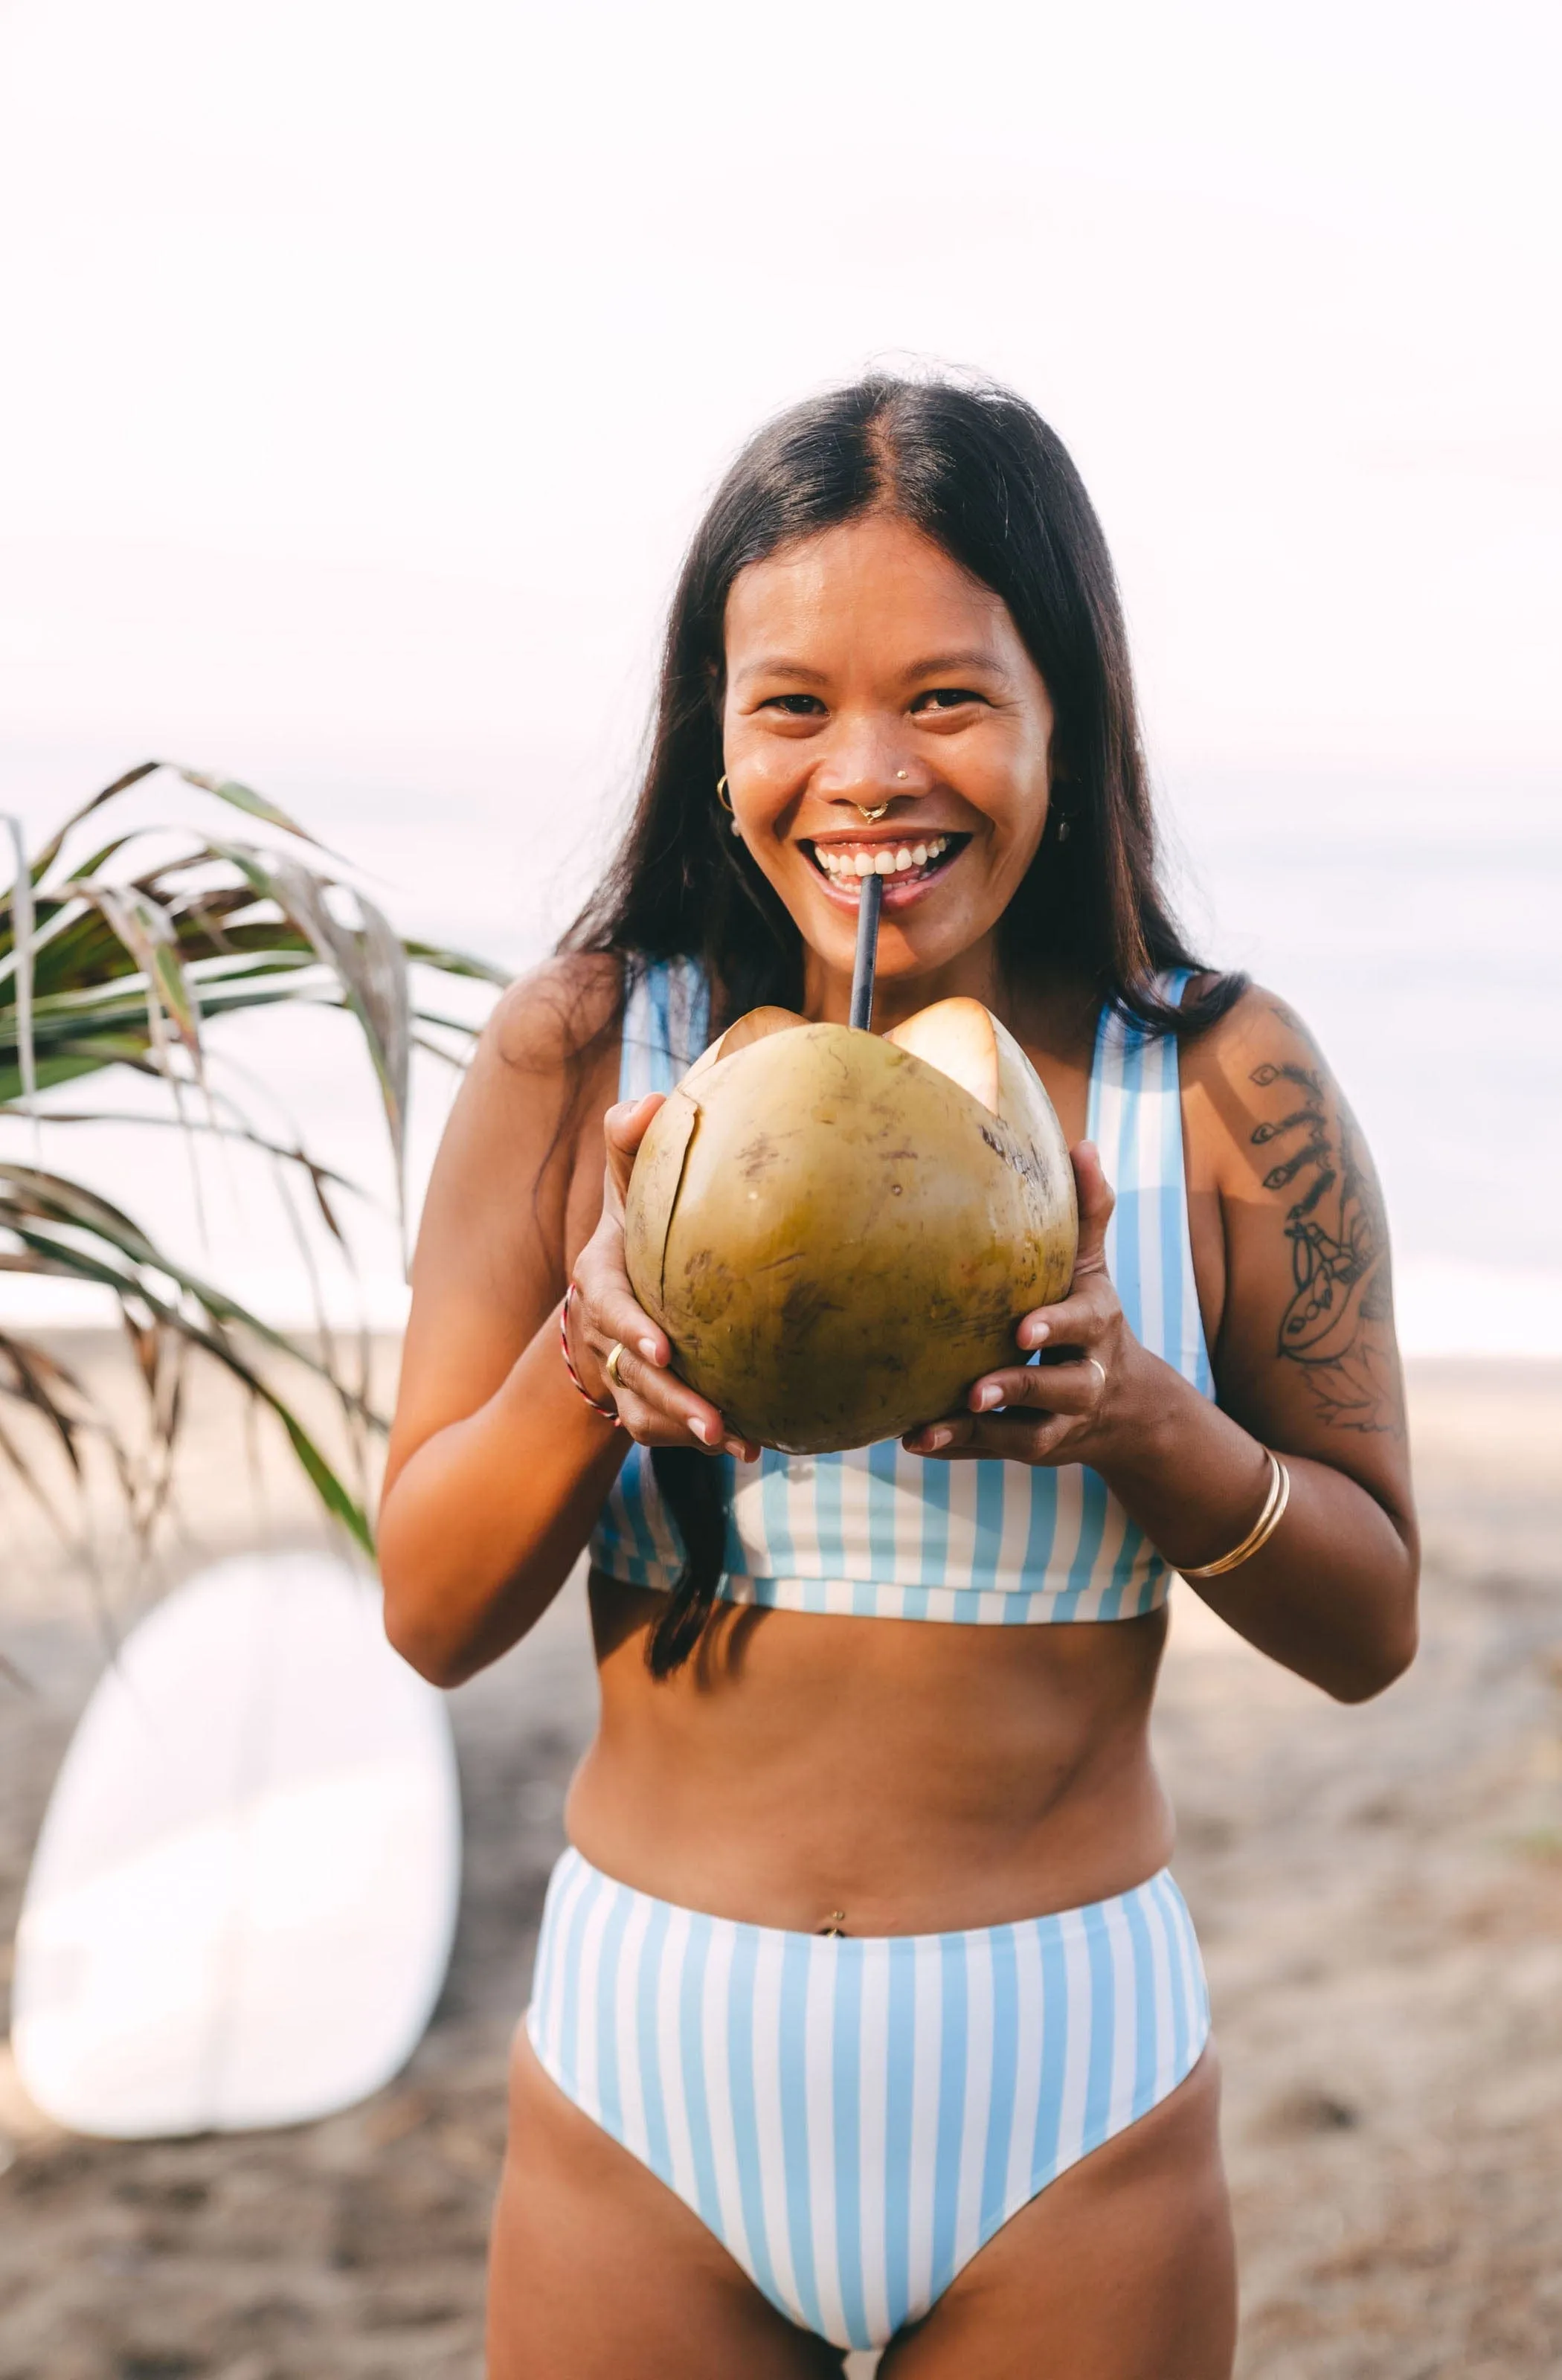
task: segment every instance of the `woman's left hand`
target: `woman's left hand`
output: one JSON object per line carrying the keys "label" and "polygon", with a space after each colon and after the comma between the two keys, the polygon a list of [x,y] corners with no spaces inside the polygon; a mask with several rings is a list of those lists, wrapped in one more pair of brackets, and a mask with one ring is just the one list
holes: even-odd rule
{"label": "woman's left hand", "polygon": [[965,1409],[919,1427],[901,1441],[909,1452],[947,1459],[1000,1458],[1037,1466],[1097,1460],[1122,1409],[1127,1377],[1142,1352],[1128,1327],[1104,1262],[1105,1231],[1116,1202],[1094,1146],[1083,1141],[1070,1150],[1079,1200],[1080,1235],[1074,1276],[1066,1300],[1024,1316],[1015,1333],[1021,1350],[1057,1349],[1059,1361],[1019,1366],[984,1375],[969,1390]]}

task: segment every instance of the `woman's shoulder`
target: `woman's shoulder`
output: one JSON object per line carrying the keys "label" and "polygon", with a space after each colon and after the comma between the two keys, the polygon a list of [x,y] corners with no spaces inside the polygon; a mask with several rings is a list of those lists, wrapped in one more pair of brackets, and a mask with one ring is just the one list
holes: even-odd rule
{"label": "woman's shoulder", "polygon": [[555,1076],[606,1056],[623,1011],[625,965],[616,953],[598,952],[555,953],[514,980],[497,1002],[480,1041],[480,1055],[519,1076]]}
{"label": "woman's shoulder", "polygon": [[[1180,1047],[1180,1073],[1191,1148],[1201,1171],[1251,1188],[1255,1179],[1271,1194],[1286,1187],[1275,1176],[1291,1164],[1297,1152],[1358,1136],[1346,1102],[1320,1044],[1301,1014],[1279,994],[1260,984],[1249,984],[1226,1012]],[[1188,988],[1193,995],[1212,978],[1194,978]]]}
{"label": "woman's shoulder", "polygon": [[[1318,1044],[1302,1016],[1280,994],[1259,983],[1247,982],[1234,1001],[1210,1025],[1186,1038],[1182,1045],[1182,1071],[1185,1078],[1226,1078],[1239,1075],[1245,1062],[1267,1063],[1266,1052],[1281,1051],[1287,1062],[1305,1057],[1320,1067],[1325,1062]],[[1222,979],[1214,974],[1202,973],[1190,976],[1183,992],[1184,1007],[1195,1002]]]}

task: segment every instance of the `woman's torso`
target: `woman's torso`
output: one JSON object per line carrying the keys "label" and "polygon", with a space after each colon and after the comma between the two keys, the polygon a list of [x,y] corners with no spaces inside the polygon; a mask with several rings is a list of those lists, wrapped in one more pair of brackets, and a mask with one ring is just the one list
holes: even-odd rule
{"label": "woman's torso", "polygon": [[[1100,1479],[1076,1464],[1035,1472],[1013,1463],[927,1462],[890,1446],[842,1458],[766,1459],[729,1479],[728,1571],[716,1617],[693,1660],[670,1681],[653,1681],[643,1657],[679,1556],[641,1450],[631,1452],[592,1545],[592,1604],[603,1691],[602,1726],[569,1799],[569,1834],[592,1863],[660,1897],[737,1918],[811,1931],[844,1914],[848,1932],[947,1930],[1073,1905],[1129,1887],[1163,1864],[1170,1850],[1170,1816],[1149,1759],[1146,1723],[1165,1634],[1167,1572]],[[1176,1045],[1146,1042],[1115,1016],[1030,1050],[1072,1142],[1089,1129],[1120,1193],[1107,1256],[1130,1324],[1142,1342],[1207,1393],[1211,1386],[1189,1225]],[[693,973],[674,967],[640,983],[626,1014],[620,1090],[668,1088],[705,1038],[702,990]]]}

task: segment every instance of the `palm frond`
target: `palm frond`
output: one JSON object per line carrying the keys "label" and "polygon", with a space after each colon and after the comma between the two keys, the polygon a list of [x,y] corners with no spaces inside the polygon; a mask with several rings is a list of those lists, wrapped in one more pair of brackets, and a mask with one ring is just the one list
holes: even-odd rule
{"label": "palm frond", "polygon": [[[470,1042],[472,1024],[424,1004],[412,989],[415,972],[498,987],[505,976],[483,959],[402,937],[329,850],[277,805],[238,781],[150,760],[127,771],[71,813],[31,857],[13,821],[14,876],[0,892],[0,1117],[35,1111],[41,1096],[117,1065],[164,1085],[176,1107],[171,1116],[136,1121],[249,1145],[299,1182],[350,1269],[352,1246],[332,1194],[357,1187],[315,1160],[299,1136],[262,1132],[210,1081],[205,1027],[214,1019],[285,1002],[343,1011],[353,1017],[380,1089],[399,1216],[413,1046],[452,1056],[430,1031]],[[275,1328],[153,1237],[130,1214],[86,1184],[37,1163],[0,1162],[0,1271],[95,1283],[117,1299],[145,1396],[155,1462],[140,1466],[81,1381],[34,1342],[0,1331],[0,1406],[24,1407],[51,1438],[76,1479],[88,1437],[108,1446],[138,1531],[150,1529],[162,1507],[181,1413],[180,1351],[198,1349],[222,1365],[277,1421],[323,1505],[366,1548],[372,1545],[364,1488],[351,1490],[271,1373],[278,1362],[327,1383],[353,1446],[384,1423],[370,1407],[361,1347],[357,1382],[343,1375],[315,1285],[319,1349]],[[287,839],[281,849],[136,820],[114,808],[160,770]],[[0,1463],[41,1495],[42,1479],[14,1431],[0,1430]],[[49,1113],[53,1123],[110,1121],[96,1108]],[[104,814],[91,851],[71,862],[87,823]],[[207,1113],[185,1113],[181,1093],[196,1084]]]}

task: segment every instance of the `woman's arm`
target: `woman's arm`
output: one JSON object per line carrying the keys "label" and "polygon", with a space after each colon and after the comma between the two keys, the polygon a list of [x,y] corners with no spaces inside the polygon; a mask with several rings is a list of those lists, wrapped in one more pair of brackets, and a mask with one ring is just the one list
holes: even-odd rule
{"label": "woman's arm", "polygon": [[[1198,1568],[1236,1548],[1260,1515],[1268,1482],[1267,1446],[1285,1457],[1293,1482],[1286,1516],[1262,1550],[1229,1574],[1195,1584],[1205,1600],[1254,1645],[1343,1700],[1362,1700],[1390,1683],[1414,1657],[1418,1555],[1382,1204],[1370,1160],[1345,1102],[1305,1029],[1277,1001],[1255,991],[1182,1055],[1191,1188],[1202,1279],[1220,1402],[1214,1407],[1129,1333],[1104,1269],[1104,1240],[1112,1201],[1093,1149],[1076,1151],[1081,1206],[1081,1256],[1068,1299],[1020,1325],[1020,1345],[1070,1350],[1065,1363],[992,1375],[970,1391],[978,1419],[944,1421],[909,1441],[920,1451],[1002,1454],[1028,1462],[1090,1463],[1170,1561]],[[1217,1230],[1198,1233],[1200,1205]]]}
{"label": "woman's arm", "polygon": [[595,1223],[603,1165],[602,1112],[611,1093],[616,1048],[592,1051],[591,1039],[611,1015],[616,984],[602,965],[578,960],[551,966],[506,992],[481,1039],[452,1111],[430,1184],[412,1272],[413,1293],[378,1530],[387,1634],[405,1658],[437,1683],[453,1684],[498,1655],[532,1624],[568,1572],[622,1458],[623,1436],[576,1396],[559,1358],[556,1315],[569,1260]]}
{"label": "woman's arm", "polygon": [[[577,957],[554,963],[506,994],[481,1041],[441,1145],[423,1214],[378,1535],[387,1632],[397,1651],[437,1684],[456,1684],[501,1655],[534,1624],[577,1560],[630,1441],[723,1446],[721,1415],[670,1374],[666,1339],[636,1305],[623,1266],[622,1203],[635,1151],[659,1100],[614,1107],[618,1039],[605,1031],[617,994],[614,962]],[[621,1408],[624,1427],[592,1409],[569,1382],[559,1347],[559,1304],[572,1272],[579,1291],[571,1309],[571,1355],[594,1401]],[[604,1378],[601,1360],[617,1339],[629,1346],[616,1390]]]}

